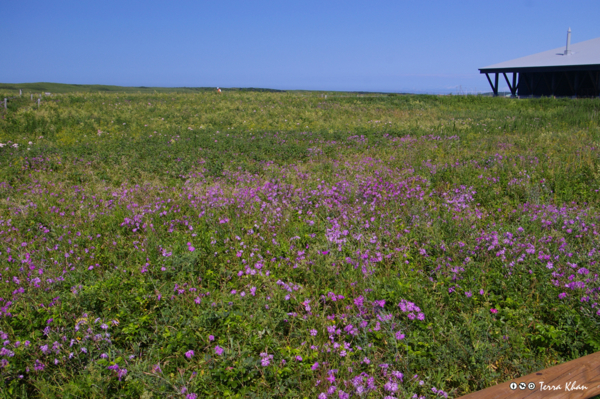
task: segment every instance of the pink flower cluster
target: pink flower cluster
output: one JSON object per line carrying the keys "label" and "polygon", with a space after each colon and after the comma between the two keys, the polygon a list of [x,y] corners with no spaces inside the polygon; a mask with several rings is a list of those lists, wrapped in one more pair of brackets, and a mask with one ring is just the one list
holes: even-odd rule
{"label": "pink flower cluster", "polygon": [[402,299],[398,305],[403,313],[407,313],[407,317],[411,320],[417,319],[422,321],[425,319],[425,315],[421,311],[421,309],[412,302]]}

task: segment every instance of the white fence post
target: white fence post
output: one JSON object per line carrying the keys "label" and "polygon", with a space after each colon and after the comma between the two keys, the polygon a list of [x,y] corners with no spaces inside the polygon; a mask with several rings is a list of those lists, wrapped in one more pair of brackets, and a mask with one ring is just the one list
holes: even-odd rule
{"label": "white fence post", "polygon": [[4,98],[4,108],[7,109],[7,98]]}
{"label": "white fence post", "polygon": [[31,92],[30,96],[31,102],[33,99],[33,95]]}
{"label": "white fence post", "polygon": [[39,97],[37,103],[38,103],[38,107],[39,109],[41,99]]}
{"label": "white fence post", "polygon": [[22,89],[20,89],[20,93],[19,95],[21,98],[22,94]]}

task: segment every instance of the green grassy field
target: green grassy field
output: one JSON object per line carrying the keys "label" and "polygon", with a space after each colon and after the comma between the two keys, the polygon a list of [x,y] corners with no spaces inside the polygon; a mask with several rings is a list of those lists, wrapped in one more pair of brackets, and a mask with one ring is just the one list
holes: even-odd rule
{"label": "green grassy field", "polygon": [[[516,100],[504,98],[333,93],[233,91],[160,92],[118,88],[115,93],[98,93],[91,91],[43,96],[40,107],[27,96],[11,98],[7,110],[0,109],[0,360],[3,397],[125,397],[384,398],[455,397],[600,350],[599,266],[600,100],[557,99]],[[14,88],[0,87],[1,95],[14,97]]]}

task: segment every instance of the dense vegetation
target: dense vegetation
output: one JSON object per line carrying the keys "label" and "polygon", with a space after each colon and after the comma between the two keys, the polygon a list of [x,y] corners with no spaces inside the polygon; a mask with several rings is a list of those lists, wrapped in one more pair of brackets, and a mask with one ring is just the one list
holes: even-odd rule
{"label": "dense vegetation", "polygon": [[39,107],[26,96],[13,98],[0,114],[0,370],[3,397],[292,397],[347,398],[454,397],[600,350],[599,268],[600,101],[562,99],[515,100],[500,98],[375,95],[237,92],[221,93],[62,94],[44,97]]}

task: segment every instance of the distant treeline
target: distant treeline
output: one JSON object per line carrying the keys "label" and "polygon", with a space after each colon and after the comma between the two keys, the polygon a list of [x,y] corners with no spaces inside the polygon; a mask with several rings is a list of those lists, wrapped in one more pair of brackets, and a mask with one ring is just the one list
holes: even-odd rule
{"label": "distant treeline", "polygon": [[[147,86],[132,87],[105,85],[93,85],[67,84],[42,82],[36,83],[22,83],[18,84],[4,83],[0,83],[0,91],[16,91],[21,90],[26,93],[33,92],[68,93],[73,92],[120,92],[135,93],[140,92],[151,93],[155,92],[162,93],[167,93],[176,92],[180,93],[191,92],[189,93],[212,91],[216,89],[215,87],[145,87]],[[262,92],[283,92],[283,90],[270,89],[264,88],[226,88],[227,91]]]}

